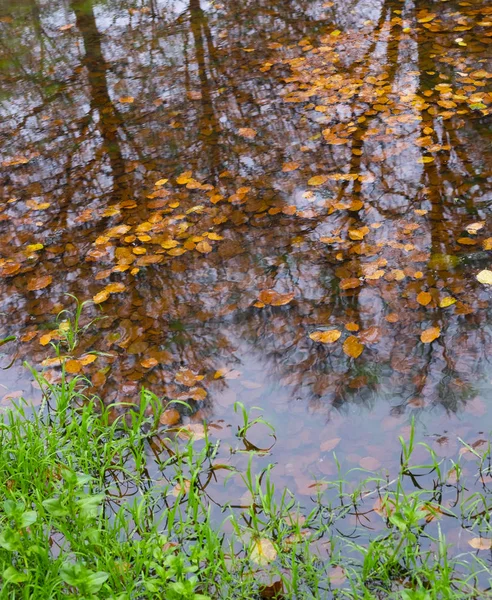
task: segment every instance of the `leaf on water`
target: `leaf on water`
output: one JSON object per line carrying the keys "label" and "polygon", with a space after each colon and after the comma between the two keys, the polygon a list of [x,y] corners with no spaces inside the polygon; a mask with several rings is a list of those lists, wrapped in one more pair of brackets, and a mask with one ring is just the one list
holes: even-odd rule
{"label": "leaf on water", "polygon": [[355,241],[356,240],[362,240],[370,231],[370,229],[366,226],[363,227],[349,230],[348,234],[350,238],[351,239]]}
{"label": "leaf on water", "polygon": [[440,328],[438,327],[430,327],[422,332],[420,338],[423,343],[430,343],[434,341],[436,339],[440,337]]}
{"label": "leaf on water", "polygon": [[104,302],[109,298],[110,294],[122,292],[127,288],[123,283],[119,282],[113,282],[109,284],[98,293],[93,298],[94,303],[98,304]]}
{"label": "leaf on water", "polygon": [[320,343],[330,344],[335,342],[339,339],[341,335],[341,331],[334,329],[335,330],[319,331],[315,331],[309,334],[310,339],[316,342],[322,342]]}
{"label": "leaf on water", "polygon": [[446,297],[441,298],[439,302],[439,307],[441,308],[445,308],[450,306],[456,303],[457,301],[454,297],[450,296],[446,296]]}
{"label": "leaf on water", "polygon": [[335,448],[339,443],[342,439],[338,437],[326,441],[321,444],[320,449],[323,452],[329,452]]}
{"label": "leaf on water", "polygon": [[248,139],[253,139],[257,136],[257,131],[251,128],[240,128],[238,131],[239,135]]}
{"label": "leaf on water", "polygon": [[468,541],[468,544],[475,549],[480,550],[488,550],[492,549],[492,539],[478,538],[472,538],[472,539]]}
{"label": "leaf on water", "polygon": [[196,245],[196,250],[201,253],[204,254],[210,253],[213,249],[213,247],[205,240],[203,240]]}
{"label": "leaf on water", "polygon": [[417,162],[421,164],[425,164],[432,163],[434,160],[434,158],[429,156],[425,156],[420,158],[419,158]]}
{"label": "leaf on water", "polygon": [[97,356],[94,354],[84,354],[79,360],[79,361],[82,366],[86,366],[92,363],[96,360]]}
{"label": "leaf on water", "polygon": [[161,415],[159,420],[162,425],[172,426],[176,424],[180,421],[181,417],[179,411],[173,408],[167,408]]}
{"label": "leaf on water", "polygon": [[191,487],[191,481],[186,479],[181,480],[183,481],[178,482],[170,493],[174,496],[177,497],[181,495],[181,494],[185,494],[188,493]]}
{"label": "leaf on water", "polygon": [[363,458],[359,461],[359,465],[363,468],[372,471],[376,470],[381,467],[381,462],[377,459],[374,457],[368,456]]}
{"label": "leaf on water", "polygon": [[343,279],[341,280],[339,285],[342,290],[353,289],[358,287],[362,284],[359,278],[353,277],[355,278],[349,278]]}
{"label": "leaf on water", "polygon": [[343,349],[344,353],[350,357],[355,358],[359,357],[363,351],[364,347],[360,342],[357,337],[353,336],[349,336],[343,343]]}
{"label": "leaf on water", "polygon": [[108,299],[110,294],[104,289],[93,296],[93,301],[95,304],[99,304],[107,300]]}
{"label": "leaf on water", "polygon": [[250,559],[254,562],[260,565],[266,565],[274,561],[277,556],[277,552],[273,544],[269,539],[265,538],[260,538],[255,541],[251,550]]}
{"label": "leaf on water", "polygon": [[432,298],[431,294],[429,292],[425,291],[421,291],[417,296],[417,301],[420,305],[425,306],[426,306],[431,302]]}
{"label": "leaf on water", "polygon": [[26,247],[26,252],[29,253],[38,251],[44,248],[44,245],[40,243],[35,243],[37,244],[31,244]]}
{"label": "leaf on water", "polygon": [[492,271],[486,269],[481,271],[477,274],[476,279],[481,283],[485,285],[492,285]]}
{"label": "leaf on water", "polygon": [[282,172],[290,172],[295,170],[299,168],[299,163],[295,162],[286,162],[288,163],[284,163],[282,168]]}
{"label": "leaf on water", "polygon": [[188,424],[180,428],[178,436],[182,439],[186,440],[190,439],[197,440],[205,439],[206,433],[204,425],[195,423],[196,424]]}
{"label": "leaf on water", "polygon": [[323,184],[328,180],[328,176],[322,175],[312,176],[308,181],[308,185],[315,186],[319,186]]}
{"label": "leaf on water", "polygon": [[130,104],[134,102],[134,97],[130,96],[119,97],[119,102],[122,103]]}
{"label": "leaf on water", "polygon": [[27,282],[27,291],[37,291],[43,289],[47,287],[52,283],[53,279],[51,275],[45,275],[32,278]]}
{"label": "leaf on water", "polygon": [[345,328],[349,331],[355,332],[359,330],[359,328],[360,328],[358,324],[354,322],[348,322],[347,324],[346,322]]}
{"label": "leaf on water", "polygon": [[472,223],[466,226],[466,230],[469,234],[473,234],[477,233],[480,229],[482,229],[485,223],[482,221],[483,222],[478,222]]}
{"label": "leaf on water", "polygon": [[72,359],[66,361],[65,366],[65,371],[70,374],[76,374],[80,372],[82,368],[81,364],[78,360]]}
{"label": "leaf on water", "polygon": [[278,306],[285,305],[292,301],[294,297],[294,293],[281,294],[271,289],[269,290],[263,290],[260,292],[258,297],[260,301],[267,305]]}
{"label": "leaf on water", "polygon": [[154,186],[157,187],[159,187],[163,185],[169,181],[166,177],[155,182]]}
{"label": "leaf on water", "polygon": [[185,369],[181,368],[176,374],[175,377],[175,381],[185,386],[189,387],[193,387],[197,382],[202,380],[205,377],[202,375],[198,375],[194,373],[189,369]]}
{"label": "leaf on water", "polygon": [[181,174],[177,177],[176,182],[180,185],[185,185],[191,180],[192,176],[192,171],[186,171]]}
{"label": "leaf on water", "polygon": [[152,368],[158,365],[159,364],[157,360],[155,358],[151,357],[150,358],[144,359],[140,361],[141,366],[143,366],[145,368]]}

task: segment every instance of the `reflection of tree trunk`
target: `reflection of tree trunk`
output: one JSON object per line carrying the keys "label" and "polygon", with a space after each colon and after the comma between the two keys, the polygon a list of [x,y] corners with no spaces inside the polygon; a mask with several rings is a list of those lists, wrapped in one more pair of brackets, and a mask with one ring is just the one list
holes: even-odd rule
{"label": "reflection of tree trunk", "polygon": [[[202,112],[200,127],[201,133],[208,148],[207,151],[210,163],[210,173],[215,181],[217,175],[217,169],[219,165],[218,139],[219,137],[219,124],[214,111],[211,95],[210,85],[208,77],[205,56],[203,29],[205,26],[206,18],[200,4],[200,0],[190,0],[189,6],[190,10],[190,21],[195,47],[195,53],[200,85]],[[209,53],[211,48],[209,43]]]}
{"label": "reflection of tree trunk", "polygon": [[76,16],[76,24],[83,38],[85,54],[83,63],[87,70],[91,96],[91,109],[98,112],[99,118],[99,130],[103,139],[104,148],[109,158],[113,179],[113,194],[116,200],[122,200],[126,190],[124,162],[118,138],[118,128],[121,124],[121,119],[109,95],[107,80],[107,69],[102,50],[101,35],[98,30],[93,8],[92,0],[71,0],[71,7]]}

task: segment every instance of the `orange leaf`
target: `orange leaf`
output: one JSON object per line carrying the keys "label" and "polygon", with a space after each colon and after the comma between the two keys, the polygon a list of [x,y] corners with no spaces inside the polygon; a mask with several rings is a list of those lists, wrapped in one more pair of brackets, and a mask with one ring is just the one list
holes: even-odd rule
{"label": "orange leaf", "polygon": [[70,374],[76,374],[80,372],[82,367],[81,363],[77,360],[73,359],[71,359],[65,362],[65,371]]}
{"label": "orange leaf", "polygon": [[334,329],[335,330],[321,331],[316,331],[309,334],[310,339],[316,342],[326,343],[330,344],[336,342],[340,338],[341,334],[340,330]]}
{"label": "orange leaf", "polygon": [[253,139],[257,136],[257,131],[251,128],[240,128],[238,131],[239,135],[248,139]]}
{"label": "orange leaf", "polygon": [[431,327],[422,332],[420,338],[423,343],[430,343],[436,339],[440,337],[440,328],[438,327]]}
{"label": "orange leaf", "polygon": [[492,547],[492,541],[491,539],[479,538],[473,538],[467,542],[472,547],[479,550],[490,550]]}
{"label": "orange leaf", "polygon": [[53,279],[51,275],[43,275],[45,276],[40,276],[32,278],[28,281],[27,286],[27,290],[32,291],[37,291],[45,288],[51,284]]}
{"label": "orange leaf", "polygon": [[309,185],[314,186],[318,186],[324,184],[328,179],[328,177],[324,175],[317,175],[319,176],[314,176],[309,179],[308,184]]}
{"label": "orange leaf", "polygon": [[349,336],[343,343],[343,350],[345,354],[353,358],[358,358],[364,349],[364,345],[360,343],[357,337],[353,336]]}
{"label": "orange leaf", "polygon": [[417,296],[417,302],[423,306],[427,305],[431,302],[432,298],[432,297],[430,293],[426,291],[421,291]]}

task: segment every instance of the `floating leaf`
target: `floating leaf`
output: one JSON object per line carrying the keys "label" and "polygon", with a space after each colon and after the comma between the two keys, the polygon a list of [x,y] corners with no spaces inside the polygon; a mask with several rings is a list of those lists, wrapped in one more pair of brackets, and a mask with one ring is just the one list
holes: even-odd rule
{"label": "floating leaf", "polygon": [[445,308],[450,306],[456,303],[457,301],[454,297],[448,296],[441,298],[439,302],[439,307],[441,308]]}
{"label": "floating leaf", "polygon": [[468,544],[475,549],[480,550],[488,550],[492,549],[492,539],[480,538],[472,538],[472,539],[468,541]]}
{"label": "floating leaf", "polygon": [[334,329],[335,330],[320,331],[316,331],[309,334],[310,339],[316,342],[319,342],[329,344],[336,342],[341,336],[341,331]]}
{"label": "floating leaf", "polygon": [[180,421],[181,417],[179,411],[173,408],[169,408],[164,411],[161,415],[159,420],[161,424],[171,426],[176,424]]}
{"label": "floating leaf", "polygon": [[125,103],[130,104],[134,102],[134,97],[130,96],[123,96],[125,97],[121,97],[118,99],[120,103]]}
{"label": "floating leaf", "polygon": [[308,185],[315,186],[319,186],[325,183],[328,179],[328,177],[324,175],[318,175],[310,178],[308,182]]}
{"label": "floating leaf", "polygon": [[27,290],[32,291],[37,291],[43,289],[47,287],[52,283],[53,279],[51,275],[44,275],[36,277],[30,279],[27,284]]}
{"label": "floating leaf", "polygon": [[238,131],[239,135],[248,139],[253,139],[257,136],[257,131],[251,128],[240,128]]}
{"label": "floating leaf", "polygon": [[265,304],[275,306],[280,306],[288,304],[294,297],[294,293],[281,294],[275,291],[270,289],[261,291],[258,296],[259,300]]}
{"label": "floating leaf", "polygon": [[360,343],[357,337],[353,336],[349,336],[343,343],[343,350],[345,354],[355,359],[360,356],[364,349],[364,345]]}
{"label": "floating leaf", "polygon": [[426,291],[421,291],[417,296],[417,302],[423,306],[427,305],[431,302],[432,298],[431,294],[430,293]]}
{"label": "floating leaf", "polygon": [[286,162],[288,163],[284,163],[282,168],[282,172],[290,172],[295,170],[299,168],[299,163],[295,162]]}
{"label": "floating leaf", "polygon": [[277,552],[273,544],[269,539],[265,538],[260,538],[255,541],[251,550],[250,559],[254,562],[260,565],[266,565],[274,561],[277,556]]}
{"label": "floating leaf", "polygon": [[204,241],[199,242],[196,247],[196,250],[203,254],[210,253],[213,249],[213,248],[206,240],[202,240]]}
{"label": "floating leaf", "polygon": [[486,285],[492,285],[492,271],[486,269],[479,272],[476,277],[479,282]]}
{"label": "floating leaf", "polygon": [[338,437],[339,438],[334,438],[326,441],[321,444],[320,449],[323,452],[329,452],[335,448],[339,443],[342,439]]}
{"label": "floating leaf", "polygon": [[358,278],[345,278],[347,279],[342,279],[340,282],[340,287],[342,290],[353,289],[359,287],[361,284],[361,280]]}
{"label": "floating leaf", "polygon": [[80,372],[82,368],[81,364],[78,360],[72,359],[66,361],[65,366],[65,371],[70,374],[76,374]]}
{"label": "floating leaf", "polygon": [[422,332],[420,338],[423,343],[430,343],[434,341],[436,339],[440,337],[440,328],[438,327],[430,327]]}

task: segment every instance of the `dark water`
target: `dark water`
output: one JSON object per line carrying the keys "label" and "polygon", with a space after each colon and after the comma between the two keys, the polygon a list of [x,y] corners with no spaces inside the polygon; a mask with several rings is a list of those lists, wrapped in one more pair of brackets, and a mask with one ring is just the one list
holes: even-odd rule
{"label": "dark water", "polygon": [[[214,434],[235,446],[233,402],[260,407],[278,432],[272,458],[279,463],[275,481],[309,497],[313,480],[336,474],[336,465],[326,448],[335,448],[342,467],[394,468],[399,462],[398,435],[407,435],[412,416],[419,434],[440,456],[457,457],[461,438],[472,444],[492,428],[490,286],[477,282],[476,273],[490,267],[491,238],[486,221],[491,203],[492,10],[486,3],[372,0],[219,2],[26,0],[0,3],[0,180],[0,334],[18,337],[3,347],[3,373],[3,406],[19,395],[36,398],[36,390],[21,361],[37,364],[54,354],[48,340],[56,338],[56,314],[72,302],[66,295],[104,300],[87,308],[85,318],[105,316],[87,329],[74,353],[77,360],[92,349],[108,354],[78,367],[108,402],[136,400],[141,385],[166,398],[187,400],[194,409],[183,421],[215,423]],[[341,336],[331,344],[312,340],[310,333],[337,329]],[[420,334],[429,329],[440,336],[424,344]],[[48,377],[56,379],[59,369],[48,362]]]}

